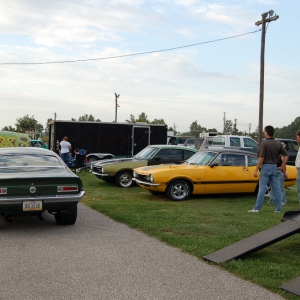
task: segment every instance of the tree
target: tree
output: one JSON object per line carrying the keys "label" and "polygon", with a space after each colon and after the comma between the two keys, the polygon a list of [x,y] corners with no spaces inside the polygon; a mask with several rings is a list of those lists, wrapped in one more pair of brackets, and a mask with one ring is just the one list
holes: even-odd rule
{"label": "tree", "polygon": [[155,119],[150,123],[153,124],[165,124],[165,123],[164,119]]}
{"label": "tree", "polygon": [[225,124],[224,133],[225,134],[229,134],[229,135],[233,134],[233,124],[231,120],[226,120]]}
{"label": "tree", "polygon": [[143,112],[138,116],[138,119],[136,119],[136,122],[141,122],[150,123],[150,121],[146,118],[148,118],[146,114]]}
{"label": "tree", "polygon": [[85,114],[83,116],[79,117],[78,121],[92,121],[101,122],[99,119],[95,120],[94,116],[90,114],[91,115]]}
{"label": "tree", "polygon": [[202,132],[202,128],[200,124],[198,126],[197,120],[193,122],[190,126],[190,131],[191,135],[195,137],[196,138],[198,138],[200,133]]}
{"label": "tree", "polygon": [[17,121],[17,123],[15,123],[17,132],[26,132],[32,137],[34,137],[35,134],[43,131],[43,125],[39,123],[38,122],[34,117],[35,116],[29,117],[29,115],[25,115],[24,117],[16,119]]}
{"label": "tree", "polygon": [[2,128],[2,131],[10,131],[14,132],[17,130],[11,126],[4,126],[6,127]]}

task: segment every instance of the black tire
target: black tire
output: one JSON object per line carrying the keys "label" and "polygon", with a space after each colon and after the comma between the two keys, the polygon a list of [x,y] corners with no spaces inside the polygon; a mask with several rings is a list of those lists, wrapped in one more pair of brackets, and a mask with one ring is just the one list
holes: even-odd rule
{"label": "black tire", "polygon": [[171,200],[176,201],[180,201],[185,200],[190,197],[191,193],[191,189],[189,183],[185,180],[184,180],[178,179],[180,180],[175,180],[170,183],[169,184],[166,191],[167,197]]}
{"label": "black tire", "polygon": [[115,184],[119,187],[126,188],[131,187],[136,183],[132,180],[133,176],[132,171],[122,171],[118,173],[115,180]]}
{"label": "black tire", "polygon": [[58,213],[56,215],[55,213],[55,218],[57,225],[71,225],[75,224],[77,217],[77,205],[73,207],[66,210],[56,212]]}

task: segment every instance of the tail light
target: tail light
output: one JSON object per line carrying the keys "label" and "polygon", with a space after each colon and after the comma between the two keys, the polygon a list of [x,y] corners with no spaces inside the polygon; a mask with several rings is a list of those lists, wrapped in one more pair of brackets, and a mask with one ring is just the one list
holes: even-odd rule
{"label": "tail light", "polygon": [[60,192],[71,192],[78,191],[78,186],[57,186],[57,191]]}
{"label": "tail light", "polygon": [[2,194],[7,194],[7,188],[0,188],[0,196],[1,194],[4,195]]}

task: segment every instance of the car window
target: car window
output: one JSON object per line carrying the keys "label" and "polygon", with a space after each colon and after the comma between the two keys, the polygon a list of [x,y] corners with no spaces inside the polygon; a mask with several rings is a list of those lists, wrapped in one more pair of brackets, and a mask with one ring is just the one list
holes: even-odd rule
{"label": "car window", "polygon": [[243,138],[244,144],[245,147],[249,147],[258,148],[258,144],[253,140],[249,138]]}
{"label": "car window", "polygon": [[0,167],[16,167],[27,166],[31,167],[42,166],[63,167],[63,165],[56,156],[48,156],[26,155],[3,155],[1,156],[0,157]]}
{"label": "car window", "polygon": [[147,147],[145,148],[134,156],[135,159],[148,159],[153,156],[153,155],[157,150],[157,148],[153,147]]}
{"label": "car window", "polygon": [[180,149],[161,149],[154,157],[154,158],[158,158],[158,157],[162,159],[171,159],[182,160],[182,150]]}
{"label": "car window", "polygon": [[225,146],[225,138],[223,137],[214,137],[212,140],[211,144],[213,145],[224,146]]}
{"label": "car window", "polygon": [[247,155],[248,166],[256,166],[258,161],[258,158],[253,156],[249,156]]}
{"label": "car window", "polygon": [[245,155],[241,154],[226,154],[222,153],[218,155],[214,161],[214,163],[218,163],[219,166],[245,166],[246,164],[245,159]]}
{"label": "car window", "polygon": [[187,150],[184,150],[183,153],[183,159],[186,160],[188,159],[195,154],[195,152]]}
{"label": "car window", "polygon": [[201,152],[198,152],[190,158],[188,159],[186,163],[189,164],[204,165],[208,165],[216,155],[216,153],[214,152],[205,152],[199,151]]}
{"label": "car window", "polygon": [[239,137],[230,137],[230,146],[239,147],[241,146],[240,139]]}

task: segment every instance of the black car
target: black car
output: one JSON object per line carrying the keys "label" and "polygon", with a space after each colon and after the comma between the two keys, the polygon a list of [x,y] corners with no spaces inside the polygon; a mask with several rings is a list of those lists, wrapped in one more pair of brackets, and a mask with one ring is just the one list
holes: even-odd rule
{"label": "black car", "polygon": [[12,221],[11,217],[29,215],[37,216],[42,220],[42,213],[46,211],[55,216],[56,223],[59,225],[71,225],[76,222],[77,214],[77,204],[85,194],[81,179],[70,170],[56,153],[46,149],[31,147],[17,147],[15,148],[0,148],[0,215],[8,221]]}

